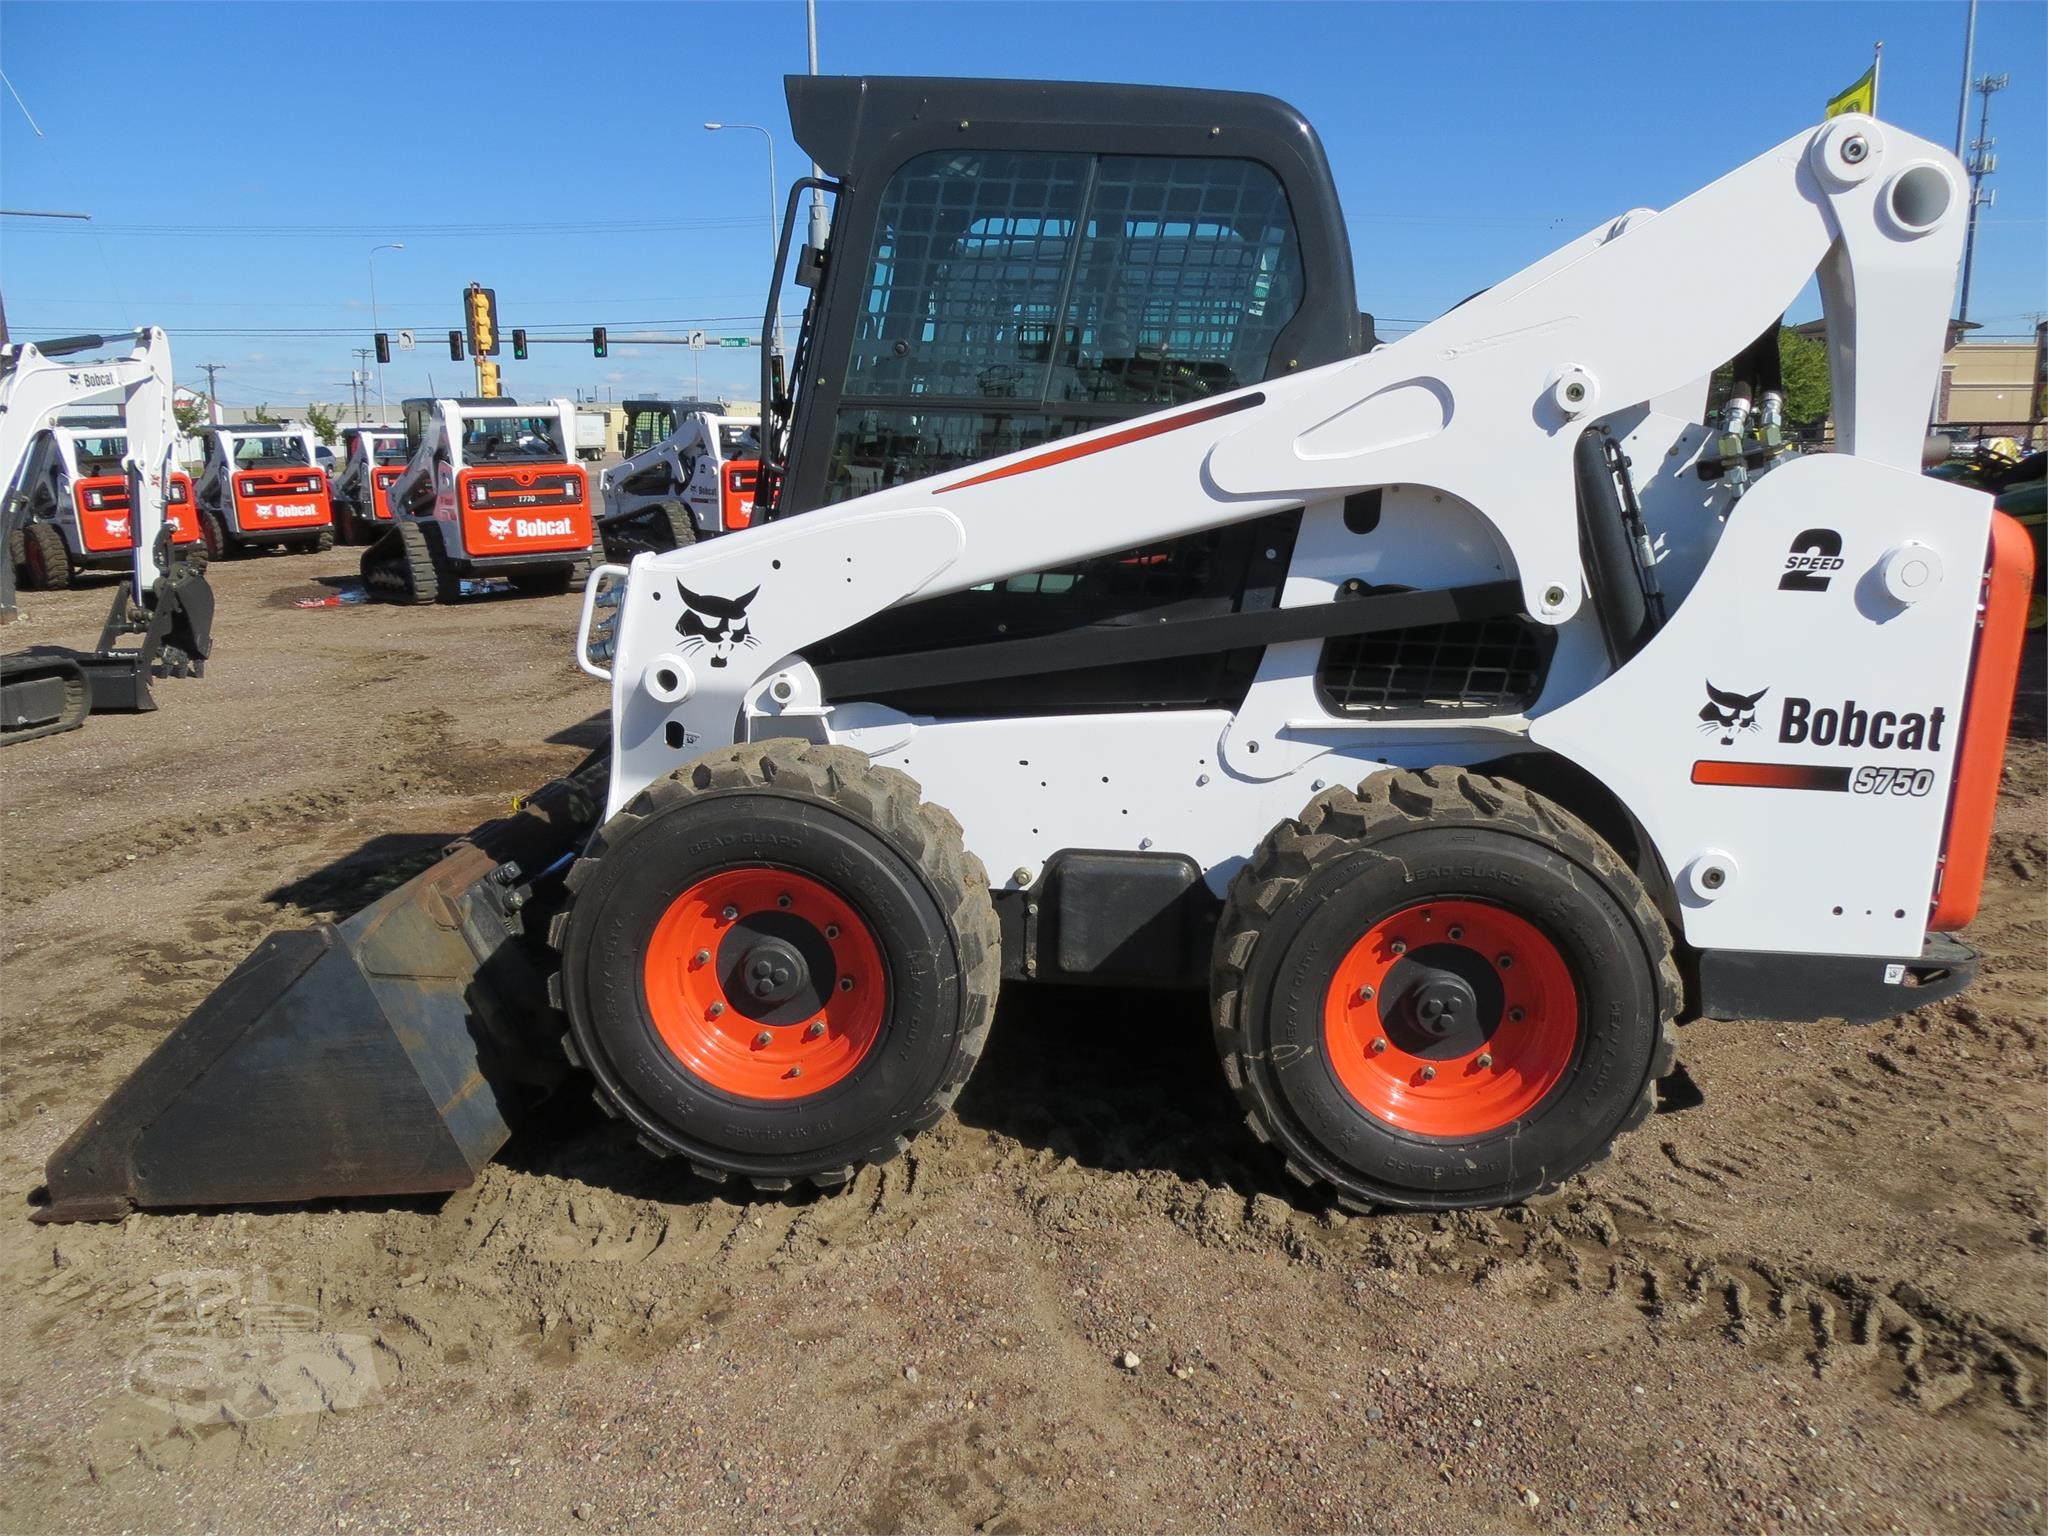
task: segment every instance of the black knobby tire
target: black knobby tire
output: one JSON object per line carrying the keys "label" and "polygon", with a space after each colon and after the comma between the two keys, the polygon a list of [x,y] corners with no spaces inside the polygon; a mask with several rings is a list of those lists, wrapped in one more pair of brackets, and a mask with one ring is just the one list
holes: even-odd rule
{"label": "black knobby tire", "polygon": [[638,554],[664,552],[693,545],[699,534],[687,507],[673,500],[603,526],[600,534],[607,559],[626,565]]}
{"label": "black knobby tire", "polygon": [[30,524],[25,531],[24,562],[25,585],[34,590],[64,590],[72,584],[73,563],[60,528],[52,522],[38,521]]}
{"label": "black knobby tire", "polygon": [[421,605],[447,600],[456,590],[440,554],[435,532],[412,520],[399,520],[389,531],[366,547],[359,561],[359,572],[367,590],[375,596],[398,604]]}
{"label": "black knobby tire", "polygon": [[[722,748],[648,787],[600,830],[567,878],[573,901],[549,934],[561,957],[555,1000],[570,1020],[564,1048],[597,1079],[599,1104],[633,1123],[650,1150],[684,1155],[698,1172],[717,1180],[738,1174],[765,1190],[783,1190],[802,1178],[824,1188],[846,1183],[861,1165],[891,1159],[949,1108],[983,1052],[1000,984],[1000,936],[981,864],[963,848],[959,825],[944,809],[923,802],[914,780],[848,749],[784,740]],[[844,900],[877,950],[886,986],[878,1031],[847,1074],[812,1094],[772,1099],[728,1091],[685,1063],[660,1037],[645,972],[661,923],[706,881],[758,870],[828,886]]]}
{"label": "black knobby tire", "polygon": [[202,509],[199,514],[202,535],[201,544],[210,561],[219,561],[232,557],[236,550],[219,515],[210,510]]}
{"label": "black knobby tire", "polygon": [[202,574],[209,568],[210,560],[203,540],[174,545],[171,550],[173,561],[197,574]]}
{"label": "black knobby tire", "polygon": [[[1505,780],[1450,769],[1381,772],[1352,791],[1331,788],[1269,834],[1234,880],[1219,925],[1212,975],[1212,1022],[1225,1074],[1259,1139],[1278,1145],[1290,1174],[1309,1186],[1329,1186],[1346,1205],[1453,1209],[1511,1204],[1542,1194],[1609,1153],[1615,1136],[1640,1124],[1655,1106],[1655,1081],[1670,1071],[1675,1055],[1674,1020],[1683,994],[1667,926],[1644,887],[1605,841],[1564,809]],[[1578,1003],[1556,1079],[1540,1100],[1506,1123],[1459,1135],[1422,1134],[1384,1117],[1346,1088],[1332,1054],[1347,1041],[1326,1029],[1326,1010],[1361,1005],[1331,991],[1361,935],[1432,902],[1460,902],[1505,912],[1540,935],[1569,976]]]}
{"label": "black knobby tire", "polygon": [[315,536],[309,547],[313,553],[326,553],[333,549],[336,542],[336,530],[330,526],[320,530]]}
{"label": "black knobby tire", "polygon": [[584,590],[594,569],[606,561],[606,550],[601,528],[595,528],[593,532],[591,543],[587,550],[572,563],[566,573],[564,590],[579,593]]}

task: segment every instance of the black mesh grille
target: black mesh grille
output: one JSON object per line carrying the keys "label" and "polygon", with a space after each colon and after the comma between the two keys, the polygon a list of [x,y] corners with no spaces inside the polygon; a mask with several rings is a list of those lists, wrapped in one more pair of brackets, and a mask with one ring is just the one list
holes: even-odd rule
{"label": "black mesh grille", "polygon": [[1541,689],[1553,640],[1548,631],[1519,615],[1333,638],[1325,643],[1316,681],[1327,706],[1337,713],[1438,712],[1448,710],[1481,715],[1519,712],[1534,703]]}

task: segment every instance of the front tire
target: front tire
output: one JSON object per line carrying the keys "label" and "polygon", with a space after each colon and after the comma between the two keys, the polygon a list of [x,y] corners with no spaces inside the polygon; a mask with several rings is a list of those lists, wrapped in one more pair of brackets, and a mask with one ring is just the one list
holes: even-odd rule
{"label": "front tire", "polygon": [[984,873],[949,814],[920,800],[915,782],[848,749],[781,740],[719,749],[647,788],[601,829],[568,878],[574,900],[551,934],[562,958],[558,997],[571,1023],[565,1045],[596,1079],[600,1104],[631,1121],[653,1151],[680,1154],[713,1180],[739,1174],[763,1190],[783,1190],[801,1178],[825,1188],[845,1183],[862,1164],[889,1160],[944,1114],[966,1081],[986,1041],[999,983],[999,935]]}
{"label": "front tire", "polygon": [[230,557],[233,552],[233,547],[221,518],[214,511],[202,509],[199,514],[202,537],[201,542],[209,561],[221,561]]}
{"label": "front tire", "polygon": [[1278,1145],[1297,1180],[1332,1187],[1344,1204],[1444,1209],[1509,1205],[1545,1192],[1598,1159],[1654,1108],[1655,1081],[1671,1069],[1680,986],[1667,927],[1641,884],[1600,837],[1564,810],[1510,782],[1453,769],[1375,774],[1354,792],[1333,788],[1269,835],[1234,881],[1219,930],[1212,981],[1213,1021],[1226,1076],[1258,1137]]}

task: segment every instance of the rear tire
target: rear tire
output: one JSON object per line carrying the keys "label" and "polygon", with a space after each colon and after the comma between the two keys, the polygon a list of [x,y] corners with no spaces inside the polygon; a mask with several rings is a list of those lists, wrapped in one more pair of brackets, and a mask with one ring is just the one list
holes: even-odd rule
{"label": "rear tire", "polygon": [[332,526],[322,529],[317,533],[310,545],[304,547],[315,553],[327,553],[335,547],[336,533]]}
{"label": "rear tire", "polygon": [[202,535],[201,543],[209,561],[221,561],[231,557],[234,550],[222,520],[215,512],[202,509],[199,514]]}
{"label": "rear tire", "polygon": [[556,997],[571,1022],[565,1046],[596,1077],[600,1105],[632,1121],[651,1150],[680,1154],[715,1181],[737,1174],[770,1191],[804,1178],[824,1188],[846,1183],[861,1164],[889,1160],[945,1113],[984,1048],[999,987],[999,933],[981,864],[963,848],[957,821],[921,799],[915,782],[849,749],[780,740],[718,749],[646,789],[600,830],[567,878],[573,901],[550,933],[563,960]]}
{"label": "rear tire", "polygon": [[1676,1053],[1671,1028],[1682,992],[1667,928],[1645,889],[1600,837],[1564,810],[1510,782],[1453,769],[1377,773],[1356,791],[1329,789],[1269,834],[1234,881],[1219,928],[1212,979],[1213,1023],[1226,1077],[1258,1138],[1277,1144],[1298,1181],[1332,1187],[1345,1205],[1447,1209],[1511,1204],[1544,1193],[1609,1152],[1614,1137],[1642,1122]]}
{"label": "rear tire", "polygon": [[24,533],[24,585],[33,590],[62,590],[71,586],[73,574],[73,563],[60,529],[53,522],[39,521],[30,524]]}

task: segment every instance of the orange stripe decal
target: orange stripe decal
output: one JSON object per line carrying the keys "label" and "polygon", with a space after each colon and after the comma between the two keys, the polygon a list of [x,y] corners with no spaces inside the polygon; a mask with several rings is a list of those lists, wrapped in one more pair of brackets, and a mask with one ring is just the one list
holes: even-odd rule
{"label": "orange stripe decal", "polygon": [[2032,587],[2034,556],[2026,529],[2008,514],[1993,511],[1984,607],[1965,698],[1961,739],[1928,930],[1948,933],[1967,925],[1976,915],[1985,871]]}
{"label": "orange stripe decal", "polygon": [[1147,420],[1103,437],[1064,444],[1024,460],[939,487],[939,495],[1071,461],[1230,415],[1263,404],[1266,398],[1261,390],[1247,395],[1217,402],[1174,417]]}
{"label": "orange stripe decal", "polygon": [[1691,779],[1694,784],[1739,787],[1846,792],[1849,785],[1849,768],[1773,763],[1748,763],[1723,760],[1701,760],[1694,763]]}

